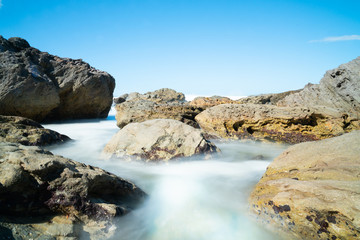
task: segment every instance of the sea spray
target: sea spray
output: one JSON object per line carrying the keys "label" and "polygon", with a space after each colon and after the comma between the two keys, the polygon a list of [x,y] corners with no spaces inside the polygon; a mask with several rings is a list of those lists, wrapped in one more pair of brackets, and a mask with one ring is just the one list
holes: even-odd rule
{"label": "sea spray", "polygon": [[204,160],[200,155],[196,160],[188,161],[179,161],[160,164],[149,164],[142,162],[127,162],[120,159],[104,160],[100,157],[103,147],[118,130],[112,116],[106,120],[99,120],[68,122],[57,124],[49,124],[44,126],[70,136],[74,141],[65,144],[53,146],[48,149],[55,153],[88,164],[100,167],[119,176],[134,182],[150,195],[148,200],[138,209],[125,216],[118,219],[117,232],[114,239],[127,240],[146,240],[179,239],[209,240],[225,239],[229,240],[250,239],[279,239],[279,237],[268,232],[251,220],[248,214],[248,204],[247,199],[253,187],[261,177],[270,161],[285,149],[285,145],[262,143],[250,141],[215,141],[216,145],[222,150],[222,154],[213,160]]}

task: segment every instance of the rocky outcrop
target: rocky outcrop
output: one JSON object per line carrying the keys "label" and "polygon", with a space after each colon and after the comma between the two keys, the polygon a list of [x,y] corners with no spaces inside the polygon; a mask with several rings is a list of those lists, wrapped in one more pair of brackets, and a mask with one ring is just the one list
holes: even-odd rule
{"label": "rocky outcrop", "polygon": [[245,104],[249,103],[254,104],[265,104],[276,105],[276,104],[287,96],[301,91],[302,90],[293,90],[295,91],[290,91],[279,93],[268,94],[264,94],[242,98],[236,101],[237,103],[241,104]]}
{"label": "rocky outcrop", "polygon": [[149,92],[145,94],[133,93],[122,95],[114,101],[119,103],[115,107],[117,112],[115,117],[117,121],[117,126],[121,128],[130,123],[137,122],[141,122],[153,119],[171,119],[178,120],[198,129],[199,127],[195,120],[195,116],[203,110],[202,108],[191,106],[186,102],[184,94],[165,88],[153,92]]}
{"label": "rocky outcrop", "polygon": [[204,109],[218,105],[223,104],[237,103],[237,101],[235,101],[227,97],[215,96],[211,96],[213,97],[197,97],[190,102],[189,104],[192,106],[202,108]]}
{"label": "rocky outcrop", "polygon": [[70,138],[55,131],[48,129],[43,128],[40,124],[32,120],[26,118],[14,116],[4,116],[0,115],[0,142],[6,142],[19,143],[24,145],[39,146],[43,146],[55,143],[62,143],[66,141],[70,140]]}
{"label": "rocky outcrop", "polygon": [[7,40],[0,36],[0,114],[5,115],[12,115],[26,117],[38,121],[71,119],[88,118],[102,118],[106,117],[111,107],[115,80],[108,73],[97,70],[81,60],[76,60],[54,56],[31,47],[24,39],[18,38],[11,38]]}
{"label": "rocky outcrop", "polygon": [[351,119],[360,119],[360,56],[358,58],[348,63],[341,65],[337,68],[326,72],[323,78],[321,79],[320,84],[309,84],[300,92],[289,95],[277,103],[278,106],[285,106],[294,107],[298,106],[310,108],[317,112],[329,115],[338,118],[344,116],[344,115]]}
{"label": "rocky outcrop", "polygon": [[263,95],[245,98],[237,101],[244,104],[222,105],[216,106],[209,109],[196,116],[196,120],[205,131],[211,134],[226,137],[260,139],[266,139],[289,143],[296,143],[306,141],[317,140],[337,136],[341,134],[360,129],[360,57],[350,62],[344,64],[333,70],[328,71],[318,85],[310,84],[301,90],[275,94]]}
{"label": "rocky outcrop", "polygon": [[201,131],[179,121],[168,119],[156,119],[154,120],[150,120],[140,123],[133,123],[126,126],[115,135],[104,148],[104,153],[111,156],[129,159],[142,159],[150,161],[168,160],[180,157],[189,157],[198,154],[210,154],[219,151],[215,145],[205,139]]}
{"label": "rocky outcrop", "polygon": [[345,118],[335,119],[317,113],[305,108],[291,107],[278,107],[270,105],[250,104],[223,104],[208,109],[197,115],[195,119],[200,125],[203,130],[209,134],[225,138],[248,139],[258,139],[289,143],[297,143],[307,141],[317,140],[331,137],[360,128],[360,121],[349,121]]}
{"label": "rocky outcrop", "polygon": [[316,142],[298,144],[291,147],[284,152],[270,164],[262,178],[253,191],[250,198],[251,209],[257,216],[258,220],[284,232],[292,234],[300,239],[360,239],[360,210],[359,206],[360,198],[360,131],[356,131],[337,137]]}
{"label": "rocky outcrop", "polygon": [[114,99],[115,104],[119,104],[126,101],[133,101],[146,100],[151,101],[157,103],[162,103],[179,102],[177,103],[185,102],[185,95],[172,89],[166,88],[161,88],[163,89],[156,90],[152,92],[148,92],[144,94],[142,94],[135,92],[127,94],[122,95],[119,97]]}
{"label": "rocky outcrop", "polygon": [[[55,237],[76,237],[76,223],[83,231],[88,232],[93,239],[104,239],[112,234],[115,227],[112,227],[112,222],[116,216],[125,215],[145,199],[145,193],[134,184],[98,168],[83,164],[52,154],[37,147],[31,147],[13,143],[2,142],[0,146],[0,223],[7,217],[17,216],[24,217],[28,215],[32,216],[29,221],[37,221],[26,224],[30,228],[36,228],[35,232],[51,228]],[[48,225],[36,225],[41,220],[34,220],[38,218],[46,217]],[[57,224],[68,231],[56,230]],[[51,225],[51,218],[56,225]],[[7,227],[2,222],[0,226]],[[46,230],[45,235],[50,233]]]}

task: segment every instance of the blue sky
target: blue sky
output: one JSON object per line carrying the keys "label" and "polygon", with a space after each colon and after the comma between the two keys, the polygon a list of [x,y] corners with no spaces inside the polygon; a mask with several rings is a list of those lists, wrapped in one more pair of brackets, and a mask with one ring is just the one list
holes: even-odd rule
{"label": "blue sky", "polygon": [[80,58],[97,68],[108,72],[114,76],[117,84],[114,96],[132,91],[145,92],[164,87],[169,87],[188,94],[207,95],[233,95],[240,96],[285,91],[301,88],[309,82],[318,83],[325,71],[360,56],[360,1],[309,0],[175,0],[38,0],[29,1],[13,0],[0,0],[0,34],[6,38],[17,36],[25,38],[32,46],[61,57]]}

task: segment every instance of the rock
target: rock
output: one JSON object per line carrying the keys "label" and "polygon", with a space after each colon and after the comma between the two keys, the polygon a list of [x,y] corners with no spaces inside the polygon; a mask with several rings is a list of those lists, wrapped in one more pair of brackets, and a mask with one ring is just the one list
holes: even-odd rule
{"label": "rock", "polygon": [[278,142],[293,143],[323,139],[331,137],[360,128],[360,121],[349,121],[343,118],[338,119],[334,119],[326,115],[322,115],[305,108],[293,107],[279,107],[270,105],[250,104],[224,104],[209,108],[195,117],[196,120],[204,131],[209,134],[225,138],[264,140],[269,140]]}
{"label": "rock", "polygon": [[191,106],[185,103],[159,104],[152,101],[144,100],[139,100],[135,101],[131,100],[116,105],[115,108],[117,112],[115,116],[117,122],[117,126],[121,128],[125,126],[130,123],[137,122],[142,122],[147,120],[156,119],[171,119],[178,120],[198,129],[199,127],[195,120],[195,116],[200,113],[204,109]]}
{"label": "rock", "polygon": [[[14,143],[0,142],[0,213],[1,217],[10,216],[31,216],[30,220],[36,217],[42,218],[46,217],[51,219],[59,215],[64,217],[58,219],[57,224],[80,224],[82,229],[88,232],[95,239],[103,239],[111,235],[112,223],[115,217],[126,214],[143,201],[146,194],[134,184],[101,169],[73,161],[60,156],[53,155],[49,152],[37,147],[26,146]],[[36,228],[38,232],[43,228],[47,229],[51,226],[36,226],[37,221],[28,223],[29,227]],[[68,229],[70,233],[75,231],[68,228],[72,226],[59,225]],[[49,232],[56,232],[56,228]],[[70,219],[70,223],[65,220]]]}
{"label": "rock", "polygon": [[117,112],[115,117],[117,121],[117,127],[122,128],[130,123],[137,122],[141,122],[153,119],[171,119],[178,120],[198,129],[199,127],[194,118],[197,114],[204,110],[201,108],[190,106],[185,100],[184,94],[168,88],[164,88],[155,91],[142,94],[136,92],[122,95],[114,99],[115,104],[116,102],[115,108]]}
{"label": "rock", "polygon": [[180,102],[185,102],[185,96],[183,93],[177,92],[175,90],[167,88],[163,88],[152,92],[148,92],[143,95],[144,99],[152,101],[158,103]]}
{"label": "rock", "polygon": [[360,119],[360,57],[356,58],[356,59],[327,72],[321,80],[319,84],[308,84],[302,91],[288,95],[276,104],[279,106],[285,106],[294,107],[299,106],[313,109],[317,112],[329,115],[338,118],[345,115],[350,118],[355,119]]}
{"label": "rock", "polygon": [[201,131],[179,121],[168,119],[157,119],[153,120],[149,120],[141,123],[133,123],[129,124],[122,129],[115,135],[111,139],[104,149],[104,153],[111,156],[120,157],[150,160],[151,161],[164,160],[168,160],[180,157],[189,157],[198,154],[209,154],[219,151],[216,146],[204,138]]}
{"label": "rock", "polygon": [[214,96],[210,97],[197,97],[194,99],[189,103],[191,106],[198,107],[205,109],[209,107],[215,106],[221,104],[236,103],[238,102],[230,99],[231,98],[225,97],[217,96]]}
{"label": "rock", "polygon": [[32,120],[26,118],[14,116],[4,116],[0,115],[0,142],[6,142],[19,143],[25,145],[39,146],[43,146],[55,143],[62,143],[66,141],[70,140],[70,138],[55,131],[43,128],[40,124]]}
{"label": "rock", "polygon": [[275,105],[281,100],[287,96],[291,94],[298,92],[302,90],[296,90],[292,91],[289,91],[281,93],[269,94],[264,94],[242,98],[236,101],[237,103],[242,104],[252,103],[253,104],[266,104]]}
{"label": "rock", "polygon": [[358,239],[360,235],[360,210],[359,206],[360,198],[360,131],[356,131],[337,137],[316,142],[303,143],[292,146],[285,151],[270,164],[260,181],[255,187],[250,198],[251,209],[257,216],[258,220],[279,230],[292,234],[299,239]]}
{"label": "rock", "polygon": [[185,102],[185,96],[183,93],[177,92],[175,90],[167,88],[163,88],[152,92],[148,92],[144,94],[142,94],[135,92],[128,94],[124,94],[118,97],[113,99],[116,104],[121,103],[127,101],[133,101],[146,100],[151,101],[157,103],[167,103],[176,102],[181,103]]}
{"label": "rock", "polygon": [[76,60],[54,56],[31,47],[26,40],[19,38],[11,38],[7,40],[0,36],[0,114],[5,115],[12,115],[30,118],[37,121],[43,121],[86,118],[105,118],[109,112],[112,102],[112,96],[115,85],[115,80],[108,73],[97,70],[81,60]]}

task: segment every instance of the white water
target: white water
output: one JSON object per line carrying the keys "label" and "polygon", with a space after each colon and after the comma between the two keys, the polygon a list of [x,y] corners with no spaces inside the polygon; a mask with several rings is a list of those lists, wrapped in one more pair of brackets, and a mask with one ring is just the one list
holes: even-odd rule
{"label": "white water", "polygon": [[[149,199],[138,209],[124,217],[120,218],[117,227],[120,233],[113,239],[126,240],[220,240],[263,239],[279,239],[279,237],[270,233],[253,221],[248,215],[248,206],[247,199],[253,187],[261,177],[270,161],[284,150],[284,145],[236,141],[215,143],[222,151],[222,155],[212,160],[204,160],[200,157],[194,161],[187,161],[164,164],[148,164],[136,162],[127,162],[119,160],[100,160],[100,154],[104,146],[118,130],[113,115],[108,120],[96,121],[81,121],[56,124],[50,124],[43,126],[67,135],[76,141],[48,148],[55,154],[59,154],[77,161],[97,166],[124,178],[132,181],[149,194]],[[261,154],[265,160],[254,160]]]}

